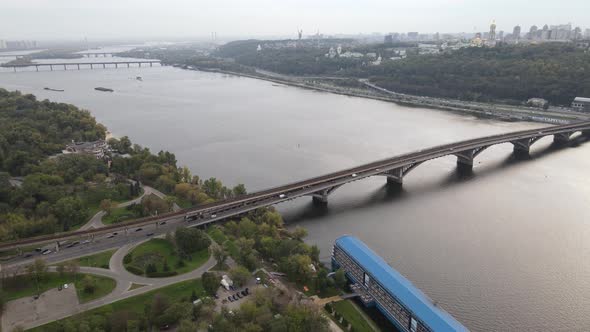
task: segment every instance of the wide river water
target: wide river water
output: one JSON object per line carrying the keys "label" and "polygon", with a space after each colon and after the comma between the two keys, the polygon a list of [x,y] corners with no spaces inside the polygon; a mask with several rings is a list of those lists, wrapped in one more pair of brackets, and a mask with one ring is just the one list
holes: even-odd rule
{"label": "wide river water", "polygon": [[[535,143],[530,160],[516,161],[511,157],[512,147],[508,144],[491,147],[477,158],[472,176],[465,178],[456,173],[455,158],[447,157],[425,163],[408,175],[402,192],[388,191],[385,178],[378,177],[355,182],[342,187],[329,197],[327,208],[313,207],[310,197],[277,206],[290,225],[301,225],[309,231],[307,242],[320,245],[323,260],[328,260],[334,239],[346,233],[359,237],[435,301],[470,329],[476,331],[590,331],[590,143],[559,149],[552,149],[550,137]],[[402,153],[463,139],[542,126],[538,124],[501,122],[427,109],[403,107],[396,104],[311,91],[252,79],[166,67],[42,72],[0,72],[0,87],[32,93],[43,99],[72,103],[88,110],[116,136],[129,135],[133,141],[156,151],[166,149],[175,153],[180,165],[186,165],[202,178],[217,177],[230,187],[241,182],[253,191],[319,175]],[[94,91],[97,86],[113,88],[114,94]],[[44,91],[44,87],[66,89],[62,92]]]}

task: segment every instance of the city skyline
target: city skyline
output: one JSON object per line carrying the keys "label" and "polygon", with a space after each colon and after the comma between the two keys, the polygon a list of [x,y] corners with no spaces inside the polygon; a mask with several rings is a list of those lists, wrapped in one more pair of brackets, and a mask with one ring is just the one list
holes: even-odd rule
{"label": "city skyline", "polygon": [[68,0],[36,0],[30,1],[4,0],[0,13],[0,39],[9,40],[31,39],[46,40],[115,39],[129,38],[160,39],[167,37],[209,39],[214,30],[220,39],[273,36],[296,36],[299,29],[306,35],[321,33],[329,35],[340,34],[362,34],[417,31],[421,33],[472,33],[488,31],[492,20],[496,21],[497,31],[510,31],[518,24],[525,33],[531,26],[554,25],[571,23],[573,27],[579,26],[584,30],[588,21],[585,1],[575,0],[565,8],[548,1],[537,1],[533,11],[528,2],[522,0],[487,2],[482,1],[446,0],[441,1],[425,0],[404,3],[376,0],[365,2],[362,7],[349,1],[338,2],[330,0],[319,3],[308,0],[298,2],[288,1],[278,4],[269,0],[250,1],[246,4],[236,0],[225,0],[212,7],[199,1],[175,0],[164,2],[154,0],[140,1],[136,0],[124,1],[107,0],[99,3]]}

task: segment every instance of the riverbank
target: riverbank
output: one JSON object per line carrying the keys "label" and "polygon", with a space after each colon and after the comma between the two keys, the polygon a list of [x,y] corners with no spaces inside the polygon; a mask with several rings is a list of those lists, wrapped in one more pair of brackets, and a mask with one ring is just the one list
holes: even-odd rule
{"label": "riverbank", "polygon": [[365,98],[395,103],[403,106],[416,107],[424,107],[457,113],[473,115],[478,117],[495,119],[505,121],[524,121],[555,124],[565,124],[580,121],[590,120],[590,115],[576,112],[567,112],[544,111],[539,109],[501,104],[492,104],[409,95],[393,92],[377,86],[365,80],[358,80],[361,84],[365,85],[366,89],[343,87],[328,82],[335,78],[325,77],[289,77],[277,74],[273,76],[263,73],[254,74],[210,68],[173,64],[174,67],[178,67],[183,69],[226,74],[264,80],[280,84],[318,91],[354,97]]}

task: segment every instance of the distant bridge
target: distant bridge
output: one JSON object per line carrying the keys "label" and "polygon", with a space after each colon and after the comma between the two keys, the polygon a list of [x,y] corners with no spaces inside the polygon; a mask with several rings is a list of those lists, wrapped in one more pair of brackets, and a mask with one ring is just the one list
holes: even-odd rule
{"label": "distant bridge", "polygon": [[94,57],[112,57],[116,55],[116,53],[114,52],[80,52],[74,54],[79,54],[83,56],[84,57],[89,57],[87,58]]}
{"label": "distant bridge", "polygon": [[540,139],[547,136],[553,136],[556,144],[566,144],[575,133],[579,132],[590,138],[590,121],[576,123],[515,132],[478,138],[437,146],[404,154],[321,176],[225,200],[161,215],[139,219],[123,224],[115,224],[96,229],[49,235],[9,242],[1,243],[0,250],[16,248],[21,246],[93,236],[116,231],[126,231],[130,228],[157,224],[166,221],[171,221],[183,218],[189,222],[189,226],[203,226],[243,214],[256,209],[280,203],[304,196],[311,196],[316,204],[327,204],[329,195],[344,184],[374,176],[385,176],[390,185],[401,186],[405,177],[413,170],[426,161],[450,155],[456,156],[458,169],[463,170],[471,170],[476,157],[491,146],[511,142],[515,155],[528,155],[531,146]]}
{"label": "distant bridge", "polygon": [[0,67],[13,68],[14,72],[17,72],[17,68],[35,67],[37,72],[40,68],[45,67],[49,67],[50,71],[53,71],[54,69],[63,68],[63,70],[74,69],[80,70],[86,68],[86,69],[103,68],[114,68],[125,67],[129,68],[133,65],[138,65],[140,68],[143,65],[148,65],[151,67],[155,64],[161,64],[160,60],[134,60],[130,61],[121,61],[99,62],[78,62],[56,63],[41,63],[19,64],[5,64]]}

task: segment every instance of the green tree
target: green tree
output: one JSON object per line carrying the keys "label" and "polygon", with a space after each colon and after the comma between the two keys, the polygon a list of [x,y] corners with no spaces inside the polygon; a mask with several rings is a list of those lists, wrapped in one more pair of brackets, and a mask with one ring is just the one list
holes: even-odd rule
{"label": "green tree", "polygon": [[243,287],[252,276],[250,272],[245,267],[241,266],[237,266],[237,267],[232,268],[229,272],[231,278],[233,282],[236,287]]}
{"label": "green tree", "polygon": [[82,288],[85,293],[92,294],[96,291],[97,286],[97,282],[95,278],[89,275],[86,275],[82,280]]}
{"label": "green tree", "polygon": [[341,288],[339,289],[344,289],[346,285],[347,282],[344,270],[343,269],[339,269],[334,273],[333,278],[335,283],[337,287]]}
{"label": "green tree", "polygon": [[213,273],[209,272],[204,272],[201,278],[203,287],[206,292],[210,295],[214,295],[217,291],[219,287],[220,283],[220,279]]}
{"label": "green tree", "polygon": [[66,268],[65,264],[59,264],[58,266],[57,264],[56,271],[59,275],[63,277],[65,273]]}
{"label": "green tree", "polygon": [[198,330],[198,329],[197,325],[190,320],[188,319],[185,319],[181,320],[177,330],[179,332],[194,332]]}
{"label": "green tree", "polygon": [[299,226],[298,226],[293,230],[292,235],[293,237],[298,240],[301,241],[307,236],[307,231],[303,228]]}
{"label": "green tree", "polygon": [[27,271],[30,276],[32,277],[35,282],[37,290],[37,294],[39,294],[40,293],[39,284],[41,281],[45,279],[48,268],[44,260],[37,258],[33,263],[27,267]]}
{"label": "green tree", "polygon": [[178,228],[175,233],[175,242],[179,250],[185,254],[190,254],[210,247],[211,241],[207,235],[202,231],[195,228]]}
{"label": "green tree", "polygon": [[227,259],[228,255],[227,253],[223,248],[218,245],[214,245],[212,248],[212,253],[214,257],[217,262],[217,266],[222,267]]}
{"label": "green tree", "polygon": [[57,201],[54,207],[53,212],[63,226],[63,228],[65,231],[69,230],[71,226],[76,225],[83,223],[86,219],[88,215],[88,211],[86,207],[83,202],[79,198],[75,197],[64,197]]}
{"label": "green tree", "polygon": [[233,196],[237,196],[246,195],[247,193],[246,189],[244,184],[237,184],[232,190]]}

